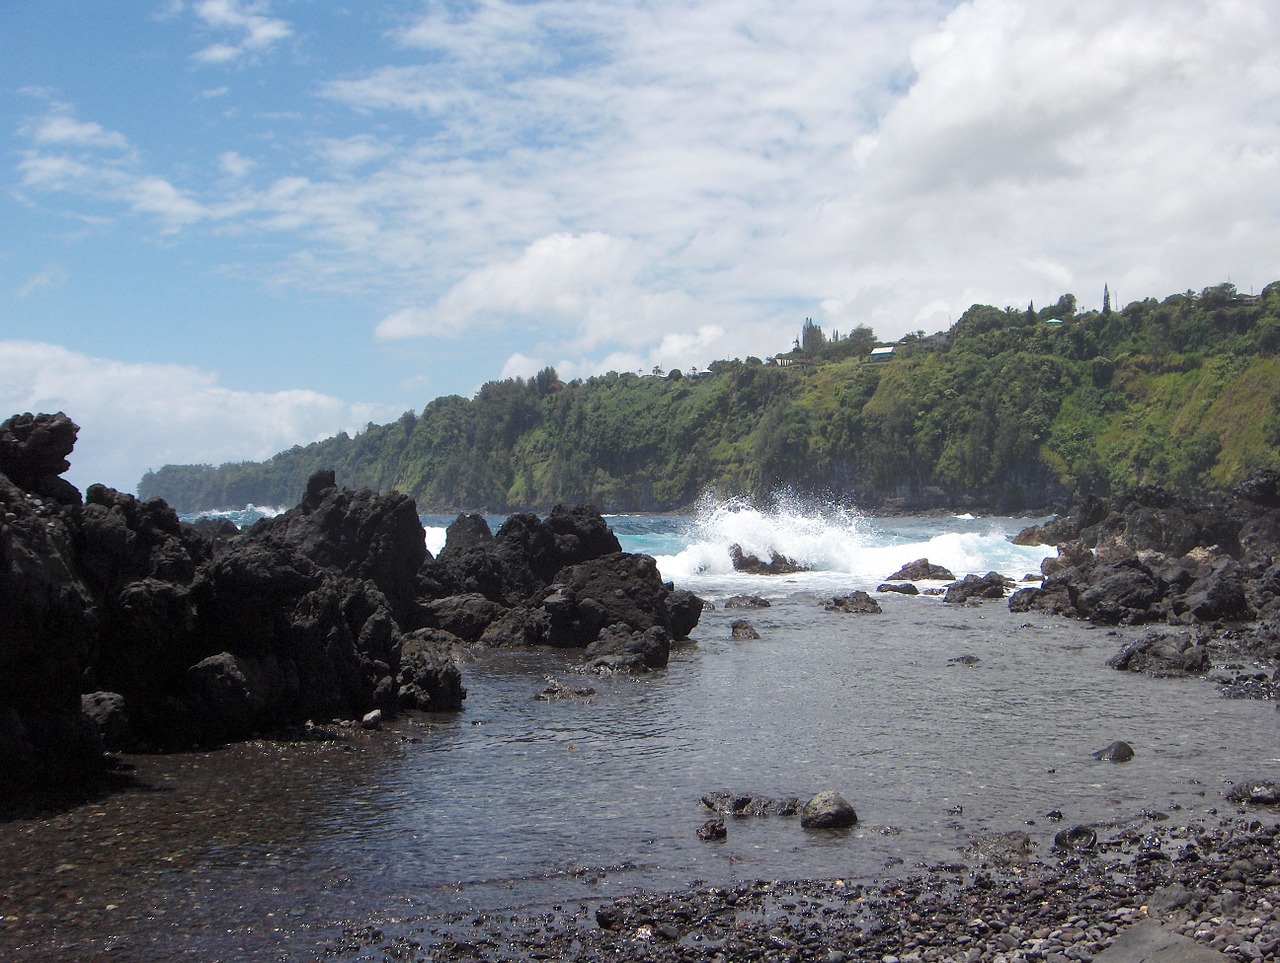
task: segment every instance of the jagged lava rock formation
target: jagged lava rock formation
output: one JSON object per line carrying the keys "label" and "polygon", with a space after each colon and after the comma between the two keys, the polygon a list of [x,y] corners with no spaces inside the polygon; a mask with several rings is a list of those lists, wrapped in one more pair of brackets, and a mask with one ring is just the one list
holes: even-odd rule
{"label": "jagged lava rock formation", "polygon": [[495,536],[477,515],[455,521],[439,559],[431,558],[412,498],[338,488],[332,471],[315,472],[298,507],[243,532],[184,524],[160,498],[144,502],[98,484],[81,494],[62,478],[79,429],[66,415],[16,415],[0,425],[0,753],[10,791],[84,781],[101,768],[104,749],[134,745],[171,748],[233,740],[310,720],[359,719],[372,710],[459,711],[466,695],[457,661],[469,644],[575,646],[601,671],[646,671],[666,665],[671,640],[686,638],[699,619],[702,601],[661,581],[651,558],[626,554],[595,509],[557,507],[546,520],[515,514]]}

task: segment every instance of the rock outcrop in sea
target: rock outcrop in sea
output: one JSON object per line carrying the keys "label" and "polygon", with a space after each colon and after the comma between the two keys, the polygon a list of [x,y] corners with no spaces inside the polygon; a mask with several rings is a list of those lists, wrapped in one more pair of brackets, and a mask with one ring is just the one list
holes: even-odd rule
{"label": "rock outcrop in sea", "polygon": [[1042,564],[1043,584],[1018,590],[1009,600],[1013,611],[1039,610],[1108,625],[1156,623],[1195,627],[1216,627],[1253,621],[1262,643],[1274,643],[1280,614],[1280,472],[1261,470],[1217,501],[1201,505],[1158,488],[1142,487],[1108,502],[1090,498],[1077,514],[1023,531],[1016,540],[1024,544],[1056,544],[1060,553]]}
{"label": "rock outcrop in sea", "polygon": [[457,662],[468,645],[546,645],[579,649],[599,671],[649,671],[666,665],[671,641],[686,638],[701,615],[701,600],[662,581],[651,558],[626,553],[593,507],[557,508],[544,520],[525,514],[511,516],[495,536],[481,517],[463,515],[451,526],[440,558],[431,557],[412,498],[340,488],[329,470],[314,473],[298,507],[241,532],[183,523],[163,500],[140,500],[97,484],[82,494],[63,478],[79,429],[65,414],[17,415],[0,424],[0,756],[9,790],[82,782],[100,769],[104,748],[144,745],[163,749],[222,742],[318,720],[361,720],[378,711],[459,711],[466,696]]}

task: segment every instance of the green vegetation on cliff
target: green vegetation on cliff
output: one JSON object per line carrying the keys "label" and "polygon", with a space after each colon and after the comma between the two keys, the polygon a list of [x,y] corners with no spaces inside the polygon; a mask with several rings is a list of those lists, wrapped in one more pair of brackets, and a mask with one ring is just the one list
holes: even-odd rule
{"label": "green vegetation on cliff", "polygon": [[1041,311],[974,305],[946,333],[910,335],[870,360],[875,335],[863,326],[842,338],[806,321],[794,351],[773,360],[719,361],[695,376],[614,373],[562,385],[551,368],[532,378],[489,382],[473,398],[441,397],[393,422],[288,450],[262,463],[165,467],[141,479],[140,497],[162,496],[179,510],[295,503],[312,470],[332,466],[341,484],[410,493],[423,511],[544,509],[558,502],[589,502],[604,510],[655,511],[685,507],[705,491],[764,498],[781,489],[844,498],[869,506],[973,506],[1006,511],[1044,507],[1074,494],[1105,493],[1137,484],[1160,484],[1194,496],[1229,486],[1257,467],[1280,467],[1280,285],[1279,281],[1257,296],[1240,296],[1230,284],[1130,304],[1122,310],[1078,312],[1071,294]]}

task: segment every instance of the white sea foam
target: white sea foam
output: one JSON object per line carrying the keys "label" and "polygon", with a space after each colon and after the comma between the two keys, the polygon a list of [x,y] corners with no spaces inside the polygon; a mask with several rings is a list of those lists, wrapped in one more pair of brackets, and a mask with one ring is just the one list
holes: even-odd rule
{"label": "white sea foam", "polygon": [[445,545],[447,532],[447,526],[424,526],[426,549],[434,556],[438,555]]}
{"label": "white sea foam", "polygon": [[[792,498],[767,511],[739,501],[705,502],[688,528],[686,548],[656,558],[663,576],[687,587],[708,592],[825,590],[858,588],[873,589],[909,561],[925,558],[952,571],[957,578],[994,571],[1016,579],[1038,570],[1049,549],[1014,545],[1010,539],[1026,520],[980,519],[970,516],[924,519],[877,519],[840,506],[809,505]],[[776,551],[807,570],[788,576],[751,576],[734,570],[729,549],[735,544],[766,562]]]}

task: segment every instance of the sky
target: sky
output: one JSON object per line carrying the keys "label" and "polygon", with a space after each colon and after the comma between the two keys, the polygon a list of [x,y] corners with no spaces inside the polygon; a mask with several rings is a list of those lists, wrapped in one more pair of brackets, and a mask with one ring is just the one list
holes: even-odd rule
{"label": "sky", "polygon": [[289,447],[391,420],[444,394],[472,395],[485,382],[555,367],[563,380],[607,372],[667,370],[787,351],[809,317],[831,334],[867,324],[884,340],[945,329],[973,303],[1039,307],[1072,292],[1082,309],[1100,308],[1104,284],[1117,305],[1230,281],[1246,294],[1280,278],[1280,5],[1260,0],[373,0],[0,0],[0,414],[64,410],[81,428],[68,480],[135,491],[144,472],[172,464],[260,460]]}

